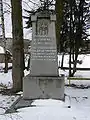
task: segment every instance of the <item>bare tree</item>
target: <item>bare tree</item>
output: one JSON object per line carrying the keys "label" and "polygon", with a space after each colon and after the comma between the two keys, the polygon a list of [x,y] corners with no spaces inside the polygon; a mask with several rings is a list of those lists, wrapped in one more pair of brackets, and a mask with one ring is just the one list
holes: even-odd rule
{"label": "bare tree", "polygon": [[5,67],[4,72],[7,73],[8,71],[8,61],[7,57],[6,44],[5,31],[4,19],[4,15],[3,12],[4,14],[3,9],[3,2],[4,1],[0,0],[0,7],[1,11],[0,9],[1,13],[1,17],[2,27],[2,36],[4,44],[5,57]]}

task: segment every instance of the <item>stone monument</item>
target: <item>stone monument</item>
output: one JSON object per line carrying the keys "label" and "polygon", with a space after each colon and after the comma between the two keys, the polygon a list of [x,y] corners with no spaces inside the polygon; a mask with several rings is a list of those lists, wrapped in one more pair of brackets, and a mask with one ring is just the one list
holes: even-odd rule
{"label": "stone monument", "polygon": [[46,10],[44,11],[38,12],[34,15],[31,16],[32,24],[32,36],[31,51],[30,68],[30,74],[24,77],[23,82],[23,95],[24,99],[30,99],[43,98],[47,98],[64,99],[64,76],[59,76],[58,67],[57,49],[56,42],[55,26],[56,16],[55,14],[50,12]]}

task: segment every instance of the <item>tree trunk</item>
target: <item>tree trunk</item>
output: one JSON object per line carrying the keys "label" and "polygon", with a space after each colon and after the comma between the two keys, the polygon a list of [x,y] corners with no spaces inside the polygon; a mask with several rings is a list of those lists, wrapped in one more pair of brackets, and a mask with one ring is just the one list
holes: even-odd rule
{"label": "tree trunk", "polygon": [[22,81],[24,74],[24,48],[23,37],[23,33],[22,18],[22,0],[11,0],[12,10],[12,26],[13,42],[13,48],[12,46],[13,50],[12,54],[13,56],[13,64],[12,73],[13,85],[13,89],[12,87],[13,92],[16,92],[21,90],[22,88]]}
{"label": "tree trunk", "polygon": [[62,57],[61,66],[61,70],[63,68],[64,58],[65,52],[63,52]]}
{"label": "tree trunk", "polygon": [[61,50],[60,46],[61,48],[60,42],[61,44],[60,37],[60,32],[63,18],[63,6],[64,8],[63,4],[64,0],[56,0],[56,6],[55,4],[56,14],[56,34],[57,44],[57,48],[60,53],[60,48]]}
{"label": "tree trunk", "polygon": [[71,66],[71,62],[72,50],[72,2],[70,0],[70,21],[69,25],[70,23],[70,27],[69,40],[70,38],[69,43],[69,49],[70,47],[69,56],[69,77],[73,76],[72,75],[71,72],[72,74]]}

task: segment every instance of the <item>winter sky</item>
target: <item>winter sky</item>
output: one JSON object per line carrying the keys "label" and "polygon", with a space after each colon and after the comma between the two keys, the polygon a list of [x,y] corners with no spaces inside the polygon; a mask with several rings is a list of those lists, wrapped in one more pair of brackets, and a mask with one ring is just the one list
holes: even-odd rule
{"label": "winter sky", "polygon": [[[11,7],[10,0],[3,0],[4,5],[3,3],[4,9],[4,16],[5,20],[4,18],[5,30],[5,36],[8,37],[12,37],[12,29],[11,14]],[[39,6],[40,5],[39,0],[37,0],[37,3],[36,0],[31,0],[33,2],[29,2],[30,0],[23,0],[22,5],[24,9],[23,8],[23,16],[28,16],[28,15],[24,10],[25,9],[29,10],[37,8],[37,6]],[[31,29],[27,29],[25,28],[26,24],[25,21],[27,20],[23,19],[23,26],[24,30],[23,28],[24,38],[29,39],[31,39]],[[2,33],[0,28],[0,30],[0,36]],[[1,18],[0,20],[0,25],[1,23]]]}

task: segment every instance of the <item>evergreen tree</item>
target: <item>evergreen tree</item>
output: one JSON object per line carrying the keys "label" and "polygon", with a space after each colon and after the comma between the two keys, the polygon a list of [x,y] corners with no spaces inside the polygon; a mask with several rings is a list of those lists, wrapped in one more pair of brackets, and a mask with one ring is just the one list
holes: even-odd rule
{"label": "evergreen tree", "polygon": [[[77,60],[79,63],[81,62],[76,59],[78,59],[78,55],[83,51],[81,51],[84,46],[85,40],[87,40],[88,36],[86,32],[86,24],[87,24],[86,20],[88,21],[89,16],[88,15],[89,11],[88,10],[89,7],[85,0],[77,0],[79,1],[73,0],[68,0],[70,1],[65,1],[64,5],[63,18],[63,22],[61,32],[60,31],[61,35],[60,34],[61,38],[61,45],[63,46],[61,50],[65,52],[69,52],[69,76],[73,76],[76,71],[76,70]],[[71,65],[73,62],[73,71],[71,74]]]}

